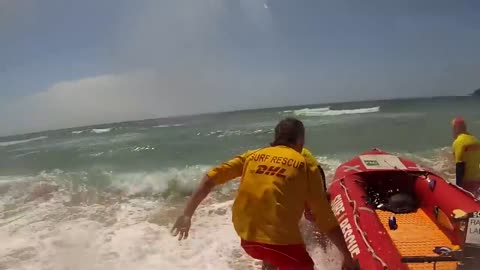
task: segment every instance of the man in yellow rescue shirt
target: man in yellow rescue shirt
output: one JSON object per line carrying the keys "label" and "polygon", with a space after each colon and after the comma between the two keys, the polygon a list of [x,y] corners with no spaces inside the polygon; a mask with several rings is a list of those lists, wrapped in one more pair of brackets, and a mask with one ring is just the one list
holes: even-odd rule
{"label": "man in yellow rescue shirt", "polygon": [[456,184],[476,195],[480,190],[480,142],[476,137],[468,133],[466,123],[462,118],[458,117],[453,120],[452,123],[454,140],[453,145],[453,149],[456,166]]}
{"label": "man in yellow rescue shirt", "polygon": [[315,221],[320,231],[326,233],[332,241],[344,255],[343,269],[350,270],[356,269],[346,245],[340,227],[331,210],[323,188],[323,180],[317,166],[303,156],[301,152],[303,148],[305,130],[302,122],[292,118],[287,118],[279,122],[275,129],[275,140],[270,146],[244,153],[210,170],[205,176],[187,204],[182,215],[178,218],[172,229],[174,236],[179,235],[179,240],[187,238],[191,223],[191,218],[198,206],[214,187],[225,183],[236,178],[241,177],[237,195],[234,202],[232,212],[232,220],[236,231],[241,241],[241,246],[250,256],[276,268],[280,270],[314,270],[314,263],[306,249],[298,225],[304,210],[306,202],[316,218]]}

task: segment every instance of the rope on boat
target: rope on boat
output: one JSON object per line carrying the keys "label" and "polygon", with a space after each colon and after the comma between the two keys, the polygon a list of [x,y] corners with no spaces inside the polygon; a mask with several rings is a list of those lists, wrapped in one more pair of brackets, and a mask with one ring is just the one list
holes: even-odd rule
{"label": "rope on boat", "polygon": [[352,200],[350,196],[349,195],[348,190],[344,183],[343,178],[340,182],[340,184],[343,189],[348,201],[350,205],[353,205],[354,221],[357,230],[361,235],[365,245],[367,246],[369,252],[372,256],[372,257],[378,261],[382,264],[384,270],[388,270],[389,269],[387,264],[377,255],[367,239],[366,233],[362,230],[359,224],[359,212],[357,208],[357,204],[355,200]]}

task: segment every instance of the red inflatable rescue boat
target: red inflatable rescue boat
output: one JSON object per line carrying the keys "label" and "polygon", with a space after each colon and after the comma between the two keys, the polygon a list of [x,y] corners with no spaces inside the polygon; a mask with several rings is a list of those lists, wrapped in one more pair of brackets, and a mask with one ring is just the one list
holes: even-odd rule
{"label": "red inflatable rescue boat", "polygon": [[357,260],[362,270],[446,269],[480,269],[480,202],[474,198],[472,194],[447,181],[431,170],[424,168],[412,161],[375,149],[350,160],[337,168],[333,181],[329,188],[332,209],[342,229],[345,239],[353,258]]}

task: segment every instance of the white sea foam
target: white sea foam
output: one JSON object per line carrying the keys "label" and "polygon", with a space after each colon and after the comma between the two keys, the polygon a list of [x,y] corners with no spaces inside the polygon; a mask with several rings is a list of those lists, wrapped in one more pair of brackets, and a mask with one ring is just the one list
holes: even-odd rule
{"label": "white sea foam", "polygon": [[258,128],[256,129],[239,129],[219,130],[211,131],[207,133],[198,133],[195,135],[200,136],[215,136],[219,138],[233,136],[246,136],[250,135],[267,134],[272,134],[273,132],[273,128]]}
{"label": "white sea foam", "polygon": [[[122,192],[92,194],[88,189],[78,187],[74,188],[65,180],[73,179],[75,175],[58,170],[32,177],[1,177],[0,196],[0,242],[0,269],[90,270],[163,269],[224,269],[228,270],[259,269],[259,262],[248,257],[239,245],[239,240],[231,222],[231,200],[220,201],[214,196],[208,197],[198,210],[194,218],[189,240],[180,242],[170,235],[170,228],[176,216],[180,213],[185,202],[167,202],[148,195],[166,192],[174,185],[175,189],[189,194],[209,167],[207,164],[182,168],[173,168],[162,171],[147,173],[136,172],[117,174],[110,172],[103,173],[112,179],[111,187]],[[319,249],[308,246],[315,260],[319,265],[317,269],[338,269],[338,260],[332,260]],[[75,173],[83,178],[89,176],[85,173]],[[328,158],[320,159],[324,164],[328,164]]]}
{"label": "white sea foam", "polygon": [[113,129],[111,128],[105,128],[103,129],[92,129],[91,132],[98,134],[110,132]]}
{"label": "white sea foam", "polygon": [[[68,174],[59,170],[48,173],[44,172],[35,177],[0,177],[0,269],[39,270],[118,270],[137,269],[141,270],[166,269],[176,270],[183,269],[223,269],[228,270],[259,269],[258,262],[248,257],[239,245],[239,241],[231,222],[231,212],[232,200],[220,200],[213,194],[202,203],[194,216],[189,239],[180,242],[170,234],[170,227],[185,204],[185,200],[166,201],[152,196],[138,196],[147,193],[164,193],[172,186],[167,183],[176,183],[175,187],[190,193],[209,166],[201,165],[147,173],[136,172],[117,174],[111,172],[105,173],[112,178],[112,187],[121,190],[123,194],[113,193],[97,194],[94,200],[90,197],[89,190],[71,188],[66,180],[73,178]],[[335,248],[328,249],[326,253],[315,245],[310,238],[311,226],[303,220],[301,224],[307,244],[308,249],[317,265],[317,270],[330,270],[339,269],[341,256]],[[324,168],[328,179],[342,161],[321,156],[317,158]],[[444,152],[440,151],[429,161],[440,168],[449,162],[441,158]]]}
{"label": "white sea foam", "polygon": [[298,116],[312,116],[310,117],[319,116],[334,116],[352,114],[361,114],[378,112],[380,111],[380,107],[378,105],[377,107],[365,108],[354,109],[344,110],[332,110],[331,111],[329,107],[324,108],[320,108],[312,109],[307,108],[299,110],[295,110],[293,113]]}
{"label": "white sea foam", "polygon": [[[189,239],[180,242],[170,234],[170,228],[174,219],[180,212],[178,208],[173,208],[161,202],[139,199],[135,199],[110,205],[96,205],[65,207],[62,202],[66,199],[59,193],[47,202],[31,202],[29,211],[23,211],[21,215],[4,218],[0,230],[0,239],[3,243],[0,248],[0,265],[4,269],[22,269],[31,270],[38,269],[61,270],[67,269],[82,270],[170,269],[174,270],[181,269],[260,269],[253,267],[259,263],[248,257],[239,245],[239,240],[231,223],[231,210],[232,201],[218,203],[207,199],[199,208],[194,217]],[[331,267],[322,267],[328,257],[316,248],[308,246],[319,266],[317,269],[335,269],[338,265],[338,260],[329,263]]]}
{"label": "white sea foam", "polygon": [[43,140],[49,138],[46,136],[39,136],[41,137],[30,138],[32,139],[19,140],[3,142],[0,142],[0,147],[2,147],[14,145],[27,143],[39,140]]}
{"label": "white sea foam", "polygon": [[149,194],[155,194],[162,193],[173,187],[180,192],[189,192],[193,190],[193,185],[197,183],[203,175],[211,166],[206,165],[199,165],[195,166],[189,166],[181,169],[175,168],[171,168],[166,170],[154,172],[140,172],[124,173],[113,176],[114,180],[111,187],[119,189],[125,192],[125,194],[131,195],[148,193]]}
{"label": "white sea foam", "polygon": [[[295,110],[293,112],[296,115],[300,116],[305,115],[303,116],[308,116],[312,114],[316,114],[325,112],[330,110],[330,107],[323,107],[319,108],[306,108]],[[293,111],[284,111],[287,112],[291,112]]]}
{"label": "white sea foam", "polygon": [[184,124],[182,123],[178,123],[176,124],[165,124],[154,126],[152,127],[155,128],[162,128],[173,127],[177,127],[184,126]]}

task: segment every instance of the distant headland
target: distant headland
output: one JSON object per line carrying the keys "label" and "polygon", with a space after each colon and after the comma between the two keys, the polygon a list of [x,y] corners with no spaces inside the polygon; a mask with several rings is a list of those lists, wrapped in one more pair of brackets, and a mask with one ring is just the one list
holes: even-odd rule
{"label": "distant headland", "polygon": [[479,96],[480,98],[480,89],[478,89],[471,94],[473,96]]}

